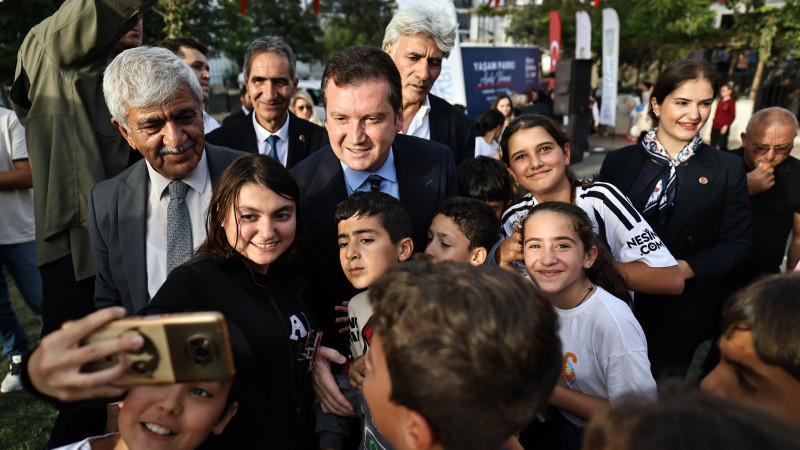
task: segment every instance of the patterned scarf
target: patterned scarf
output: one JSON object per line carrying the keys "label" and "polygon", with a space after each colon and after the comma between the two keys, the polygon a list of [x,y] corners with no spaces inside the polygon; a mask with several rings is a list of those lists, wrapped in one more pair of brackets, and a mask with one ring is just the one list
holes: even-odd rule
{"label": "patterned scarf", "polygon": [[651,194],[642,213],[646,219],[651,219],[657,215],[659,224],[663,226],[669,219],[677,190],[676,167],[683,164],[693,156],[698,145],[702,142],[698,133],[684,148],[679,151],[675,158],[671,158],[656,137],[657,127],[647,133],[642,142],[643,151],[657,163],[664,166],[663,170],[654,190]]}

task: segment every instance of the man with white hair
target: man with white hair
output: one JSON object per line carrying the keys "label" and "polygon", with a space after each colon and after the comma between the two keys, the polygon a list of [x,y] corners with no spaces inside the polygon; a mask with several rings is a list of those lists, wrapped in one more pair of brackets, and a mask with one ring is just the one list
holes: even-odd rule
{"label": "man with white hair", "polygon": [[124,306],[130,315],[145,307],[164,281],[172,268],[184,262],[205,239],[205,214],[211,198],[212,186],[227,166],[243,153],[205,143],[202,109],[203,94],[201,86],[193,71],[177,56],[165,48],[140,47],[122,52],[106,69],[103,82],[103,90],[113,123],[131,147],[140,152],[144,158],[114,178],[99,183],[91,191],[89,201],[89,228],[92,247],[98,266],[95,289],[95,304],[99,308],[115,305]]}
{"label": "man with white hair", "polygon": [[456,25],[443,16],[420,6],[397,11],[386,29],[382,48],[391,56],[401,75],[403,108],[403,133],[439,142],[450,148],[456,164],[466,159],[473,158],[475,150],[475,127],[471,119],[445,100],[429,93],[441,72],[443,59],[448,57],[455,41]]}

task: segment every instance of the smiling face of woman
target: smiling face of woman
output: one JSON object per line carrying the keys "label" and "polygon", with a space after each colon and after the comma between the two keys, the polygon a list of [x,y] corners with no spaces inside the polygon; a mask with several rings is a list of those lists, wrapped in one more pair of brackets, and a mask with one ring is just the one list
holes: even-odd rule
{"label": "smiling face of woman", "polygon": [[503,114],[504,117],[508,117],[511,112],[512,109],[510,100],[507,98],[502,98],[498,103],[496,109]]}
{"label": "smiling face of woman", "polygon": [[311,118],[313,110],[313,106],[304,99],[298,97],[294,105],[294,113],[299,117],[303,119],[308,120]]}
{"label": "smiling face of woman", "polygon": [[714,97],[714,90],[710,81],[704,77],[685,81],[663,99],[650,98],[654,113],[658,118],[657,138],[671,156],[673,157],[684,147],[689,143],[705,124],[709,117]]}
{"label": "smiling face of woman", "polygon": [[262,185],[254,183],[246,183],[240,190],[237,198],[227,215],[223,223],[228,243],[249,260],[251,267],[258,272],[267,273],[269,266],[277,260],[293,243],[295,236],[297,219],[295,202],[282,196]]}

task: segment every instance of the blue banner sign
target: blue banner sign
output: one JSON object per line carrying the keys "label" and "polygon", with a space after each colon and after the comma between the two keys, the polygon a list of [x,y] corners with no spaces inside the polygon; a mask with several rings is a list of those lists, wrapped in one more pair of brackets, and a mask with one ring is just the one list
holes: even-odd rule
{"label": "blue banner sign", "polygon": [[490,47],[468,46],[462,45],[461,49],[464,72],[464,78],[468,112],[471,117],[476,118],[491,107],[492,103],[497,96],[509,92],[519,93],[526,89],[536,90],[539,84],[540,60],[540,49],[536,46],[514,47]]}

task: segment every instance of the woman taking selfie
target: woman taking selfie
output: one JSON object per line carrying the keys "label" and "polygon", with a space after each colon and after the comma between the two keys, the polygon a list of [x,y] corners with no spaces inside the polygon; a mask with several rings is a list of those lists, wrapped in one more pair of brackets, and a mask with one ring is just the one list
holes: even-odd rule
{"label": "woman taking selfie", "polygon": [[207,239],[197,252],[198,257],[173,270],[144,313],[164,313],[197,310],[219,311],[240,328],[251,346],[257,363],[257,372],[261,377],[251,398],[242,398],[238,413],[223,436],[228,446],[235,437],[248,445],[257,444],[274,448],[308,448],[314,438],[310,410],[313,394],[309,361],[298,357],[307,335],[315,326],[309,309],[300,296],[298,270],[298,206],[299,188],[289,172],[278,162],[263,155],[245,155],[234,161],[221,176],[210,201]]}
{"label": "woman taking selfie", "polygon": [[686,284],[682,295],[651,295],[637,292],[635,298],[637,316],[646,334],[655,376],[667,369],[675,375],[685,375],[697,345],[716,334],[716,308],[720,300],[716,283],[744,261],[750,249],[751,218],[745,168],[741,159],[702,143],[698,133],[709,118],[712,102],[720,87],[718,75],[702,60],[686,59],[671,64],[659,76],[651,96],[648,115],[657,126],[647,134],[641,143],[614,151],[605,156],[599,180],[612,183],[628,196],[677,260]]}

